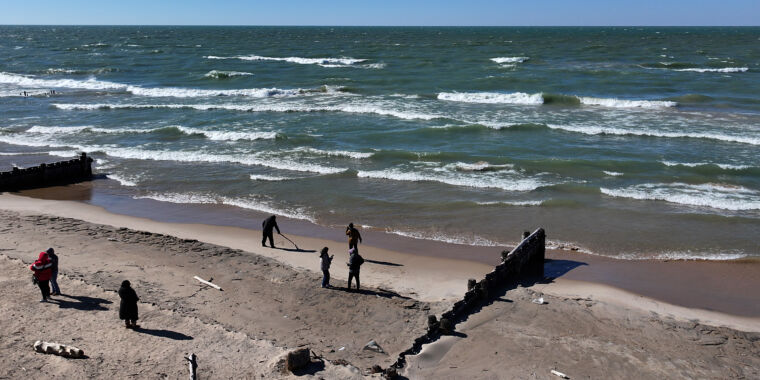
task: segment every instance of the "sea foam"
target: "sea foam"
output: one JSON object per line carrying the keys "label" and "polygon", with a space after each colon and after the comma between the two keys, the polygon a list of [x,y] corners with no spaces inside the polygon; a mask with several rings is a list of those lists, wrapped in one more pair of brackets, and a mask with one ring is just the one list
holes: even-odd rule
{"label": "sea foam", "polygon": [[270,203],[253,199],[229,197],[199,193],[153,193],[147,195],[135,196],[136,199],[150,199],[165,202],[184,204],[215,204],[226,205],[263,212],[267,214],[274,214],[290,218],[310,221],[315,222],[314,218],[310,215],[302,208],[284,208],[272,206]]}

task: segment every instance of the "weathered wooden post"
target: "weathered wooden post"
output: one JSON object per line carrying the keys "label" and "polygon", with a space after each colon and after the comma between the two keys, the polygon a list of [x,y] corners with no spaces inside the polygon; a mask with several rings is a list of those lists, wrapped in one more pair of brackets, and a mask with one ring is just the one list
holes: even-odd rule
{"label": "weathered wooden post", "polygon": [[468,279],[467,286],[467,291],[470,291],[476,286],[477,282],[476,280],[471,278],[472,279]]}

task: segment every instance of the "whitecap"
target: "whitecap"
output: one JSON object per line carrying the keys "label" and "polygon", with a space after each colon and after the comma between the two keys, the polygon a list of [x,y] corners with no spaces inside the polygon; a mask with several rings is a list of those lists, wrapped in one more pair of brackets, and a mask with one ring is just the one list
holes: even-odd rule
{"label": "whitecap", "polygon": [[200,134],[211,140],[220,141],[258,140],[273,139],[277,138],[277,132],[267,131],[238,132],[236,131],[214,131],[178,126],[176,128],[182,132],[190,135],[195,134]]}
{"label": "whitecap", "polygon": [[232,77],[243,76],[251,76],[255,74],[249,72],[229,71],[215,70],[211,70],[203,76],[207,78],[219,79]]}
{"label": "whitecap", "polygon": [[509,191],[531,191],[545,185],[541,180],[530,178],[510,178],[503,176],[497,176],[492,173],[479,175],[474,173],[464,174],[458,174],[444,168],[433,168],[431,174],[430,170],[416,171],[406,171],[396,168],[391,169],[368,171],[358,171],[357,176],[364,178],[385,179],[397,181],[422,182],[435,182],[442,183],[454,186],[478,188],[494,188]]}
{"label": "whitecap", "polygon": [[277,176],[266,175],[256,174],[251,174],[249,179],[256,181],[283,181],[291,179],[292,178]]}
{"label": "whitecap", "polygon": [[750,69],[747,67],[728,67],[726,68],[694,68],[674,69],[674,71],[689,72],[696,72],[703,73],[708,72],[729,73],[733,73],[746,72]]}
{"label": "whitecap", "polygon": [[581,104],[601,106],[613,108],[659,108],[676,107],[678,103],[670,101],[635,100],[628,100],[612,98],[579,97]]}
{"label": "whitecap", "polygon": [[533,94],[529,94],[520,92],[512,93],[473,92],[467,93],[454,92],[454,93],[443,92],[438,94],[437,98],[441,100],[471,103],[508,104],[539,105],[545,103],[541,93]]}
{"label": "whitecap", "polygon": [[491,61],[501,64],[506,63],[521,63],[526,61],[530,59],[529,57],[497,57],[495,58],[491,58]]}
{"label": "whitecap", "polygon": [[367,59],[356,59],[348,57],[336,58],[314,58],[292,57],[270,57],[254,55],[250,55],[246,56],[205,56],[206,59],[216,59],[220,60],[227,59],[237,59],[249,61],[281,61],[300,64],[309,64],[318,65],[324,67],[349,67],[358,63],[365,62]]}
{"label": "whitecap", "polygon": [[677,204],[735,211],[752,210],[760,210],[760,192],[740,186],[733,186],[709,183],[696,185],[681,183],[657,183],[653,184],[641,184],[617,189],[603,188],[599,189],[603,194],[614,197],[627,198],[641,200],[659,200]]}
{"label": "whitecap", "polygon": [[715,133],[694,133],[672,132],[648,130],[649,129],[639,130],[609,127],[589,126],[563,125],[547,124],[548,128],[591,135],[608,135],[631,136],[645,136],[669,138],[685,138],[706,139],[755,145],[760,145],[760,137],[727,135]]}
{"label": "whitecap", "polygon": [[318,155],[332,157],[343,157],[357,159],[363,159],[371,157],[375,154],[374,153],[368,152],[360,152],[337,150],[323,150],[314,148],[306,147],[300,147],[292,150],[292,151],[297,152],[304,152],[313,154]]}

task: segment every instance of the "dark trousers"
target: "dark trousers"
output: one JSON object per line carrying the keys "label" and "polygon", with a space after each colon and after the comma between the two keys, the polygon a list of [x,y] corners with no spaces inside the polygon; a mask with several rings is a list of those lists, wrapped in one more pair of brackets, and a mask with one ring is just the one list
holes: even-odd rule
{"label": "dark trousers", "polygon": [[326,287],[329,286],[330,276],[329,270],[322,270],[323,274],[322,287]]}
{"label": "dark trousers", "polygon": [[43,299],[46,299],[50,297],[50,291],[49,282],[50,281],[47,280],[43,281],[38,281],[38,285],[40,289],[42,296]]}
{"label": "dark trousers", "polygon": [[57,281],[58,272],[53,270],[52,275],[52,276],[50,280],[50,283],[52,290],[53,293],[60,294],[60,290]]}
{"label": "dark trousers", "polygon": [[350,241],[349,242],[349,250],[353,248],[355,249],[356,253],[358,253],[358,242]]}
{"label": "dark trousers", "polygon": [[274,248],[273,237],[273,232],[271,231],[264,231],[262,241],[262,246],[266,246],[266,240],[268,239],[272,248]]}
{"label": "dark trousers", "polygon": [[353,272],[354,271],[349,271],[348,282],[348,287],[350,290],[352,279],[355,278],[356,280],[356,289],[358,289],[360,288],[359,281],[359,271]]}

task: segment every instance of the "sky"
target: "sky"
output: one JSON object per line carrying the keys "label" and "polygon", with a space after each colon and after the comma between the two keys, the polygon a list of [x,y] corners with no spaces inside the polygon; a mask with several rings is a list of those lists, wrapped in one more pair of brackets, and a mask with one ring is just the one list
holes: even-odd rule
{"label": "sky", "polygon": [[248,0],[220,0],[210,1],[188,0],[98,0],[0,0],[0,24],[87,25],[282,25],[419,26],[594,26],[602,25],[705,26],[723,25],[730,26],[760,25],[760,0],[490,0],[451,1],[447,0]]}

